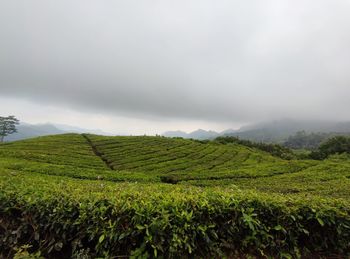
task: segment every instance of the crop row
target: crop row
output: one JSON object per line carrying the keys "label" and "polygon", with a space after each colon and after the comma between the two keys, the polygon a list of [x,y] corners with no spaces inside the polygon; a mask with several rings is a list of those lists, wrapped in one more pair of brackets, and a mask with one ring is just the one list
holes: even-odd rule
{"label": "crop row", "polygon": [[340,198],[348,201],[350,196],[350,160],[342,156],[334,156],[324,161],[310,166],[305,166],[304,170],[300,168],[292,173],[269,175],[264,176],[263,174],[258,177],[254,177],[247,172],[234,177],[222,171],[206,177],[202,175],[190,174],[192,175],[179,175],[175,174],[172,179],[170,174],[166,180],[180,182],[181,184],[203,186],[214,186],[222,188],[229,188],[250,189],[257,190],[268,193],[291,194],[310,196],[329,197]]}
{"label": "crop row", "polygon": [[0,145],[0,157],[14,158],[47,163],[76,166],[80,167],[93,168],[106,169],[106,166],[102,160],[93,153],[91,147],[81,135],[75,134],[66,134],[62,135],[41,137],[34,139],[9,143]]}
{"label": "crop row", "polygon": [[[162,175],[172,172],[194,174],[208,174],[222,171],[226,174],[236,175],[242,173],[241,169],[244,168],[244,173],[250,169],[250,174],[276,174],[274,167],[282,173],[296,170],[289,170],[287,162],[281,159],[272,156],[266,153],[239,145],[226,145],[215,143],[208,143],[204,144],[196,141],[180,139],[172,139],[160,137],[106,137],[91,135],[87,135],[91,142],[106,161],[116,170],[126,170],[155,173]],[[257,166],[262,167],[262,172],[256,170]],[[283,168],[287,165],[286,169]]]}
{"label": "crop row", "polygon": [[171,258],[176,257],[241,257],[247,255],[282,257],[298,257],[302,255],[310,257],[325,253],[345,256],[350,250],[350,204],[339,200],[310,198],[302,196],[282,197],[255,192],[243,192],[226,189],[200,188],[177,185],[171,186],[164,184],[119,184],[102,181],[76,180],[70,178],[35,174],[16,174],[1,171],[0,176],[0,213],[1,217],[0,234],[0,249],[4,255],[12,253],[11,249],[26,244],[31,245],[32,252],[38,250],[46,257],[65,257],[88,254],[93,257],[104,256],[163,256]]}

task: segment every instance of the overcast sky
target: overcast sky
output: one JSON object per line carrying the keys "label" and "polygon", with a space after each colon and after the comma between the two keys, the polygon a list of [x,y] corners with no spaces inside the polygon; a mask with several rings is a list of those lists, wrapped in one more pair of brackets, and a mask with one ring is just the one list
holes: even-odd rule
{"label": "overcast sky", "polygon": [[222,130],[257,121],[288,118],[350,120],[350,0],[249,0],[245,1],[221,0],[138,0],[0,0],[0,115],[15,114],[22,120],[33,123],[54,122],[90,128],[96,128],[115,133],[152,134],[174,129],[191,130],[199,128]]}

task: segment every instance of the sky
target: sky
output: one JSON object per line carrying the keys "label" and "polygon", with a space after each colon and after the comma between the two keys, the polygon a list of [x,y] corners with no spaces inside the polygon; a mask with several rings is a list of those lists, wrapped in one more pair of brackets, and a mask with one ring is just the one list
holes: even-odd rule
{"label": "sky", "polygon": [[89,128],[95,128],[118,134],[155,134],[170,130],[191,131],[200,128],[216,130],[222,130],[260,121],[284,118],[350,121],[350,97],[350,0],[249,0],[245,1],[225,0],[150,0],[146,1],[136,0],[0,0],[0,115],[15,114],[20,120],[32,123],[51,122]]}

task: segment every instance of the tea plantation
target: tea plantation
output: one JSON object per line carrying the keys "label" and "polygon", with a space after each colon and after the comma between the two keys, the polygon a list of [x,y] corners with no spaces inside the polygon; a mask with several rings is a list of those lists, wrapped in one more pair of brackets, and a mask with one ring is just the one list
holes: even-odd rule
{"label": "tea plantation", "polygon": [[92,135],[64,134],[8,143],[0,144],[0,258],[10,258],[30,253],[32,257],[57,258],[116,258],[135,257],[234,258],[263,257],[286,258],[348,258],[350,251],[350,157],[346,154],[332,156],[323,161],[309,160],[285,160],[256,149],[237,144],[227,144],[161,137],[108,137]]}

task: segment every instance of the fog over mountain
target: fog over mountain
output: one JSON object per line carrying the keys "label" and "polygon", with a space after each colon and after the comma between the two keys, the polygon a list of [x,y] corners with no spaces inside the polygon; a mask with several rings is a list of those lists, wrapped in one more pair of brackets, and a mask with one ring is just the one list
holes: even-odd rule
{"label": "fog over mountain", "polygon": [[[211,130],[198,129],[189,133],[179,130],[167,131],[161,134],[162,136],[169,137],[177,137],[197,139],[200,140],[213,139],[219,136],[235,136],[244,139],[260,142],[270,142],[279,143],[285,141],[290,136],[300,131],[304,131],[307,133],[350,133],[350,122],[341,122],[335,123],[331,121],[320,121],[283,119],[283,120],[268,121],[244,126],[238,129],[228,129],[218,132]],[[87,129],[69,125],[45,123],[43,124],[31,124],[22,122],[18,127],[18,132],[6,137],[4,141],[12,141],[41,136],[66,133],[89,133],[101,135],[115,135],[115,134],[97,129]],[[125,134],[116,134],[119,135],[127,135]]]}
{"label": "fog over mountain", "polygon": [[315,120],[350,121],[350,69],[350,1],[311,0],[223,1],[206,0],[180,1],[160,0],[145,1],[79,0],[42,1],[36,0],[0,1],[0,110],[3,115],[14,114],[22,120],[32,123],[53,122],[78,125],[83,128],[90,125],[101,130],[134,134],[154,134],[174,129],[189,131],[204,128],[220,131],[262,121],[269,121],[284,118]]}
{"label": "fog over mountain", "polygon": [[26,123],[21,123],[21,124],[17,126],[17,133],[15,133],[5,137],[4,141],[13,141],[30,138],[41,136],[59,134],[65,133],[65,131],[59,129],[53,125],[51,124],[39,124],[35,125]]}
{"label": "fog over mountain", "polygon": [[57,124],[46,123],[42,124],[32,124],[21,122],[17,127],[17,133],[15,133],[5,137],[5,142],[11,141],[15,141],[25,139],[42,136],[59,134],[68,133],[89,133],[103,135],[112,135],[114,134],[104,132],[98,129],[94,130],[81,128],[67,125]]}
{"label": "fog over mountain", "polygon": [[213,139],[221,135],[220,133],[211,130],[207,130],[199,129],[192,132],[188,133],[181,131],[168,131],[163,133],[162,135],[166,137],[176,137],[189,138],[202,140],[209,139]]}
{"label": "fog over mountain", "polygon": [[302,120],[284,119],[282,120],[268,121],[244,126],[237,130],[230,129],[220,132],[199,130],[189,133],[178,131],[171,131],[163,133],[164,136],[171,137],[178,137],[198,139],[202,140],[205,139],[212,139],[219,136],[235,136],[244,139],[260,142],[283,142],[290,136],[300,131],[304,131],[308,133],[350,133],[350,122],[336,122],[330,121],[308,120]]}
{"label": "fog over mountain", "polygon": [[304,120],[282,119],[284,120],[279,120],[255,124],[250,125],[242,127],[238,132],[229,134],[228,135],[236,136],[240,138],[245,139],[256,141],[271,142],[281,142],[285,140],[290,136],[300,131],[319,133],[327,133],[331,132],[336,133],[350,133],[350,122],[336,122],[332,121],[312,120]]}

